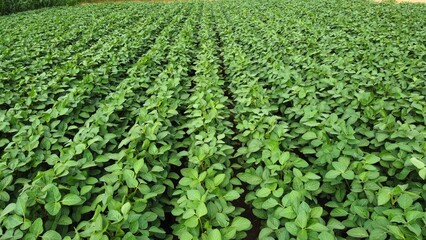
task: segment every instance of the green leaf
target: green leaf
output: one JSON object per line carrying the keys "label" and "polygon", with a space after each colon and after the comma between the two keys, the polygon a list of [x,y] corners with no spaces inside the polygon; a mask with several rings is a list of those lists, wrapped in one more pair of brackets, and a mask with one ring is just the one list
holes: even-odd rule
{"label": "green leaf", "polygon": [[285,225],[286,230],[292,235],[296,237],[299,230],[298,225],[297,227],[296,223],[292,222],[286,222]]}
{"label": "green leaf", "polygon": [[382,229],[373,229],[370,233],[369,239],[372,240],[385,240],[387,236],[387,232]]}
{"label": "green leaf", "polygon": [[332,162],[333,167],[340,173],[344,173],[348,167],[349,166],[344,163],[339,161],[340,162]]}
{"label": "green leaf", "polygon": [[19,196],[16,203],[15,213],[21,216],[24,216],[26,211],[26,208],[28,197],[25,193],[24,195]]}
{"label": "green leaf", "polygon": [[420,211],[407,211],[405,214],[406,220],[409,222],[414,221],[418,219],[421,219],[424,215],[424,213]]}
{"label": "green leaf", "polygon": [[260,149],[263,145],[261,141],[257,139],[253,139],[249,141],[247,147],[248,145],[248,150],[251,154],[252,153],[259,151]]}
{"label": "green leaf", "polygon": [[342,176],[343,178],[349,180],[353,180],[355,176],[354,172],[352,170],[348,170],[346,171],[342,174]]}
{"label": "green leaf", "polygon": [[2,225],[7,229],[13,229],[22,224],[23,224],[23,218],[17,215],[10,215],[4,220]]}
{"label": "green leaf", "polygon": [[31,225],[31,227],[29,229],[30,232],[37,236],[41,234],[43,231],[43,223],[41,218],[37,218]]}
{"label": "green leaf", "polygon": [[389,137],[389,135],[385,133],[377,133],[376,136],[376,138],[378,142],[382,142]]}
{"label": "green leaf", "polygon": [[152,166],[151,172],[161,172],[165,169],[161,166],[154,166],[153,168]]}
{"label": "green leaf", "polygon": [[361,227],[356,227],[358,228],[353,228],[347,231],[347,234],[352,237],[359,238],[365,238],[369,236],[368,232],[365,229]]}
{"label": "green leaf", "polygon": [[419,224],[413,223],[408,225],[407,224],[407,228],[417,236],[421,236],[422,230],[421,226]]}
{"label": "green leaf", "polygon": [[320,223],[315,223],[313,224],[307,227],[309,228],[307,229],[318,232],[328,231],[329,229],[327,227]]}
{"label": "green leaf", "polygon": [[267,222],[267,226],[272,229],[275,230],[277,230],[280,226],[280,220],[276,218],[272,217],[268,217]]}
{"label": "green leaf", "polygon": [[328,221],[327,226],[330,229],[335,229],[342,230],[346,228],[345,225],[343,225],[341,221],[336,220],[335,218],[332,218]]}
{"label": "green leaf", "polygon": [[185,226],[189,228],[194,228],[198,226],[198,217],[194,216],[190,218],[185,221]]}
{"label": "green leaf", "polygon": [[283,164],[289,160],[291,156],[290,153],[291,152],[286,152],[282,153],[279,159],[279,163],[283,165]]}
{"label": "green leaf", "polygon": [[185,240],[188,239],[188,240],[193,239],[193,235],[189,233],[189,232],[185,230],[185,231],[180,232],[179,235],[179,239]]}
{"label": "green leaf", "polygon": [[274,232],[272,229],[268,228],[264,228],[266,227],[262,228],[262,230],[260,231],[258,239],[267,239],[267,238],[270,234]]}
{"label": "green leaf", "polygon": [[305,183],[304,186],[305,190],[310,191],[317,191],[320,187],[320,182],[318,181],[309,181]]}
{"label": "green leaf", "polygon": [[108,155],[98,155],[95,160],[95,162],[102,163],[109,162],[107,161],[111,160],[111,157]]}
{"label": "green leaf", "polygon": [[218,174],[218,175],[214,177],[214,184],[215,186],[219,186],[223,181],[225,178],[225,174]]}
{"label": "green leaf", "polygon": [[10,141],[7,139],[0,139],[0,147],[2,147],[9,143]]}
{"label": "green leaf", "polygon": [[426,166],[426,164],[414,157],[413,156],[410,160],[410,161],[416,168],[421,169],[425,168]]}
{"label": "green leaf", "polygon": [[119,211],[112,209],[108,211],[107,219],[113,222],[120,222],[123,218],[123,217]]}
{"label": "green leaf", "polygon": [[61,201],[63,205],[69,206],[78,205],[82,200],[82,198],[75,194],[70,193],[70,194],[65,195],[62,200],[63,201]]}
{"label": "green leaf", "polygon": [[327,172],[325,176],[326,179],[334,179],[342,173],[336,170],[331,170]]}
{"label": "green leaf", "polygon": [[271,190],[268,188],[263,188],[259,189],[256,193],[256,196],[259,197],[263,198],[269,196],[271,194]]}
{"label": "green leaf", "polygon": [[354,211],[357,215],[361,217],[361,218],[368,219],[369,215],[369,212],[367,208],[368,207],[354,206]]}
{"label": "green leaf", "polygon": [[3,210],[2,212],[1,210],[0,219],[5,216],[9,213],[15,210],[16,206],[16,204],[14,203],[9,203]]}
{"label": "green leaf", "polygon": [[149,229],[149,231],[153,233],[164,234],[166,233],[164,230],[156,226],[151,226]]}
{"label": "green leaf", "polygon": [[284,208],[280,207],[277,207],[275,211],[275,215],[277,218],[281,218],[283,217],[288,219],[292,219],[296,218],[296,215],[291,207]]}
{"label": "green leaf", "polygon": [[412,207],[413,202],[414,202],[411,196],[405,193],[401,195],[400,195],[397,200],[398,203],[401,208],[406,209],[410,207],[411,205]]}
{"label": "green leaf", "polygon": [[75,148],[76,154],[80,154],[86,149],[86,145],[84,143],[80,143],[76,145]]}
{"label": "green leaf", "polygon": [[63,215],[62,215],[58,221],[58,225],[63,225],[65,226],[70,225],[72,224],[72,220],[69,216]]}
{"label": "green leaf", "polygon": [[124,204],[123,205],[121,208],[121,212],[123,215],[127,215],[131,208],[131,204],[128,202]]}
{"label": "green leaf", "polygon": [[[125,169],[123,172],[123,179],[125,180],[126,184],[129,188],[136,188],[138,185],[138,181],[136,179],[135,175],[133,171],[129,169]],[[150,170],[153,172],[155,172],[153,167],[153,169]]]}
{"label": "green leaf", "polygon": [[[157,214],[153,212],[147,211],[149,212],[145,212],[142,217],[147,221],[150,222],[154,221],[158,218],[158,214]],[[117,210],[116,212],[121,215]],[[110,211],[112,211],[111,209]]]}
{"label": "green leaf", "polygon": [[145,164],[144,159],[141,159],[137,160],[134,164],[134,170],[135,174],[138,174],[140,170],[141,170],[144,165]]}
{"label": "green leaf", "polygon": [[153,155],[157,155],[158,153],[158,149],[155,143],[151,143],[148,150],[149,154]]}
{"label": "green leaf", "polygon": [[371,165],[376,163],[380,161],[380,158],[372,154],[368,154],[365,158],[365,161],[366,163]]}
{"label": "green leaf", "polygon": [[200,202],[196,210],[196,212],[199,218],[200,217],[201,217],[207,214],[208,211],[206,206],[204,202]]}
{"label": "green leaf", "polygon": [[306,132],[306,133],[302,135],[302,139],[307,140],[312,140],[317,138],[317,137],[316,133],[312,132],[313,131],[310,131]]}
{"label": "green leaf", "polygon": [[262,204],[262,208],[265,209],[269,209],[275,207],[277,205],[278,205],[277,199],[276,201],[274,198],[270,198],[268,199]]}
{"label": "green leaf", "polygon": [[263,182],[263,179],[257,175],[248,173],[242,173],[238,174],[238,179],[239,177],[241,181],[246,182],[251,185],[258,185]]}
{"label": "green leaf", "polygon": [[248,229],[251,228],[251,222],[247,219],[243,217],[235,217],[231,225],[231,226],[235,227],[237,231],[243,231]]}
{"label": "green leaf", "polygon": [[319,218],[321,217],[323,212],[323,208],[321,207],[316,207],[312,208],[310,214],[312,219],[313,218]]}
{"label": "green leaf", "polygon": [[47,211],[50,215],[54,216],[58,214],[61,208],[61,204],[58,202],[50,202],[45,205],[46,212]]}
{"label": "green leaf", "polygon": [[49,230],[43,234],[42,237],[43,240],[60,240],[62,239],[61,235],[57,232],[53,230]]}
{"label": "green leaf", "polygon": [[237,191],[233,190],[232,190],[228,192],[222,197],[227,201],[232,201],[237,199],[241,196],[240,195]]}
{"label": "green leaf", "polygon": [[300,229],[300,230],[297,235],[297,240],[308,240],[308,234],[306,229]]}
{"label": "green leaf", "polygon": [[218,223],[221,227],[226,227],[230,224],[229,223],[228,219],[226,215],[222,213],[217,213],[216,215],[216,219]]}
{"label": "green leaf", "polygon": [[[182,215],[182,217],[183,219],[187,219],[195,215],[196,214],[194,210],[195,209],[187,209]],[[178,215],[180,215],[179,213]]]}
{"label": "green leaf", "polygon": [[382,205],[386,204],[389,200],[390,202],[391,196],[391,190],[388,188],[381,188],[378,193],[378,204],[379,206]]}
{"label": "green leaf", "polygon": [[228,227],[230,228],[226,228],[222,230],[223,239],[235,239],[235,238],[237,231],[235,227]]}
{"label": "green leaf", "polygon": [[397,239],[406,239],[403,233],[399,227],[397,226],[389,225],[387,226],[389,233],[390,233]]}
{"label": "green leaf", "polygon": [[199,191],[197,190],[195,190],[191,189],[193,190],[188,190],[187,193],[188,199],[193,201],[197,200],[200,200],[201,199],[201,195]]}
{"label": "green leaf", "polygon": [[306,212],[300,211],[297,214],[296,212],[297,216],[295,222],[300,228],[306,228],[308,220],[308,216]]}
{"label": "green leaf", "polygon": [[[83,186],[80,191],[80,194],[83,195],[89,192],[93,189],[93,186],[91,185],[85,185],[87,186]],[[59,198],[60,200],[60,197]]]}
{"label": "green leaf", "polygon": [[331,233],[327,232],[323,231],[325,232],[323,232],[318,236],[319,240],[334,240],[335,238]]}
{"label": "green leaf", "polygon": [[222,238],[220,231],[218,229],[214,229],[208,232],[207,240],[221,240]]}
{"label": "green leaf", "polygon": [[336,217],[343,217],[348,215],[348,212],[345,210],[341,208],[337,208],[333,209],[330,213],[331,216]]}
{"label": "green leaf", "polygon": [[420,170],[418,174],[419,174],[419,175],[424,181],[426,178],[426,168],[424,168]]}

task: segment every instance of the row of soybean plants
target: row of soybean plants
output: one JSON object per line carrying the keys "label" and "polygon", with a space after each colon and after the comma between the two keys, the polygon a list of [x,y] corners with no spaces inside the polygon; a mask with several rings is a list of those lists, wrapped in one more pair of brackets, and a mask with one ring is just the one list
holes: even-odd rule
{"label": "row of soybean plants", "polygon": [[[140,96],[149,96],[145,91],[152,95],[156,91],[147,89],[151,84],[152,78],[160,74],[162,63],[174,60],[173,56],[166,56],[167,49],[173,43],[174,35],[180,31],[185,16],[178,13],[181,5],[167,5],[150,8],[152,15],[146,15],[146,9],[133,5],[128,9],[120,11],[135,21],[131,27],[126,29],[112,27],[111,32],[85,50],[78,50],[68,61],[52,70],[52,75],[58,76],[52,84],[43,85],[43,78],[39,78],[37,84],[41,87],[33,91],[53,100],[43,109],[29,108],[19,118],[19,103],[1,114],[3,126],[2,130],[1,195],[1,235],[6,238],[23,238],[31,239],[41,235],[47,238],[57,238],[62,235],[74,238],[91,236],[96,239],[114,236],[120,237],[125,233],[122,229],[131,227],[133,234],[147,237],[151,234],[162,234],[161,230],[154,223],[148,230],[147,221],[152,222],[153,213],[150,206],[143,217],[141,212],[146,208],[147,199],[140,199],[134,212],[129,213],[130,209],[124,210],[131,204],[124,202],[118,206],[125,196],[124,187],[116,185],[115,177],[126,178],[135,194],[140,191],[145,195],[145,188],[137,183],[135,187],[127,169],[125,174],[114,172],[117,166],[107,161],[120,161],[130,148],[118,146],[129,128],[129,124],[133,124],[144,101]],[[129,202],[141,197],[130,195]],[[154,191],[162,191],[158,187],[154,187]],[[99,201],[103,202],[102,208],[98,205]],[[130,117],[123,119],[122,114]],[[181,42],[187,39],[182,36]],[[134,73],[142,74],[137,77]],[[191,8],[185,5],[186,10]]]}
{"label": "row of soybean plants", "polygon": [[231,144],[233,133],[230,117],[231,111],[227,108],[230,102],[225,93],[225,80],[221,73],[219,44],[215,31],[215,23],[211,5],[206,4],[199,19],[198,38],[198,50],[194,68],[195,72],[189,92],[189,97],[186,101],[185,123],[178,128],[184,134],[184,138],[175,146],[179,149],[184,149],[178,153],[185,161],[180,171],[181,175],[172,199],[173,209],[171,213],[176,217],[176,222],[173,226],[173,233],[181,239],[242,239],[248,236],[244,231],[250,228],[250,220],[239,215],[245,210],[234,205],[233,201],[239,198],[243,190],[239,187],[240,181],[234,177],[231,158],[234,150]]}
{"label": "row of soybean plants", "polygon": [[[339,13],[341,7],[324,1],[309,4],[270,1],[268,5],[258,6],[261,11],[253,11],[253,6],[237,6],[232,3],[221,9],[238,9],[238,15],[232,10],[224,11],[224,39],[230,39],[229,60],[231,88],[237,103],[235,113],[240,115],[240,140],[244,145],[236,152],[247,170],[237,176],[250,185],[246,201],[253,205],[255,215],[264,220],[264,226],[260,233],[260,237],[312,239],[324,239],[348,237],[377,239],[396,238],[424,239],[424,205],[425,152],[424,103],[422,95],[426,88],[420,81],[426,70],[421,55],[423,33],[418,31],[420,26],[411,22],[423,21],[420,16],[422,8],[413,8],[410,22],[401,18],[397,29],[409,28],[417,34],[412,35],[407,32],[396,33],[394,24],[384,24],[379,15],[390,17],[403,14],[402,9],[392,6],[371,9],[362,4],[346,4],[347,10]],[[243,106],[249,106],[248,111],[256,111],[243,114]],[[419,40],[413,47],[409,39],[414,38]],[[390,44],[384,36],[396,41]],[[351,19],[347,17],[348,11],[352,13]],[[373,44],[368,40],[375,36]],[[285,7],[287,11],[276,10]],[[261,122],[270,119],[269,123]]]}
{"label": "row of soybean plants", "polygon": [[[243,170],[236,176],[247,185],[245,187],[248,192],[244,199],[253,207],[252,211],[257,218],[264,219],[259,236],[262,240],[275,232],[273,236],[282,239],[289,239],[288,227],[284,227],[285,218],[293,219],[298,216],[298,222],[306,227],[308,219],[311,219],[309,227],[323,226],[321,222],[319,208],[310,209],[310,205],[300,199],[298,190],[304,190],[304,182],[314,181],[317,177],[314,173],[308,178],[297,180],[293,191],[290,190],[292,181],[301,171],[297,169],[307,168],[309,163],[279,145],[287,136],[288,126],[281,116],[275,114],[277,110],[270,101],[270,97],[267,93],[266,84],[259,76],[264,59],[257,57],[253,51],[256,43],[262,36],[254,36],[248,32],[249,28],[235,22],[235,15],[218,7],[217,10],[218,28],[223,42],[224,64],[228,70],[227,75],[229,83],[229,89],[234,100],[233,114],[235,114],[237,133],[235,138],[242,143],[235,155]],[[237,9],[243,13],[249,9],[241,8]],[[300,236],[307,235],[307,229]],[[257,43],[259,48],[264,47]],[[254,44],[249,47],[245,44]]]}

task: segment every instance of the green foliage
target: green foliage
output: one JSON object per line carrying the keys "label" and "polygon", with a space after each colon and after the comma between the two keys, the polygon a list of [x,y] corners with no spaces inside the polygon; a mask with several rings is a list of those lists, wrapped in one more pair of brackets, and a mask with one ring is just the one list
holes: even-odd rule
{"label": "green foliage", "polygon": [[59,6],[63,6],[67,5],[67,6],[79,4],[80,0],[1,0],[0,5],[0,15],[4,15],[18,12],[36,9],[48,7]]}
{"label": "green foliage", "polygon": [[252,239],[425,239],[426,159],[426,84],[424,13],[426,5],[373,4],[366,1],[292,1],[282,0],[248,1],[224,0],[209,2],[188,2],[164,4],[131,3],[94,5],[68,8],[56,8],[0,17],[0,164],[0,239]]}

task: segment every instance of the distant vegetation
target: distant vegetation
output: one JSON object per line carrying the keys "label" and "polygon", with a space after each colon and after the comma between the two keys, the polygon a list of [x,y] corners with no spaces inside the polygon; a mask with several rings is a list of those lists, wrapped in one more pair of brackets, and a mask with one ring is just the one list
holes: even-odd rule
{"label": "distant vegetation", "polygon": [[229,240],[233,239],[286,240],[426,240],[426,4],[379,4],[364,0],[183,0],[166,4],[126,3],[51,8],[0,17],[0,240],[175,240]]}
{"label": "distant vegetation", "polygon": [[23,11],[35,9],[47,7],[57,6],[70,5],[74,5],[80,2],[80,0],[1,0],[0,3],[0,15],[4,15]]}
{"label": "distant vegetation", "polygon": [[[75,5],[80,3],[84,4],[85,3],[100,3],[105,2],[103,3],[120,2],[131,2],[136,0],[0,0],[0,15],[6,15],[14,13],[19,12],[37,9],[41,8],[59,6],[70,6]],[[140,0],[146,2],[168,2],[174,0]]]}

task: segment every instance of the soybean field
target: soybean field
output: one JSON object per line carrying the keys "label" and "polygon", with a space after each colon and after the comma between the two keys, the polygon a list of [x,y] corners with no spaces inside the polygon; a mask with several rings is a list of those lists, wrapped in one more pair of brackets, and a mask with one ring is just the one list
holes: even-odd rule
{"label": "soybean field", "polygon": [[311,0],[301,1],[279,0],[214,0],[159,3],[128,3],[84,5],[35,10],[0,17],[0,240],[11,239],[75,240],[140,239],[298,239],[373,239],[426,239],[426,5],[381,3],[359,0]]}

